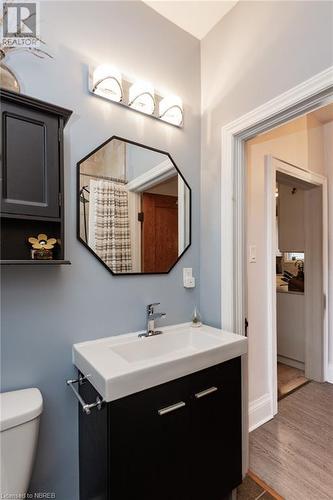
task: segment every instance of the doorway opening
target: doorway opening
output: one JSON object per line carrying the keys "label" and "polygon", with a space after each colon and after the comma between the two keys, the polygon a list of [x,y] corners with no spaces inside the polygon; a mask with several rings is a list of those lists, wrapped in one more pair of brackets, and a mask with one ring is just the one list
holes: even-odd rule
{"label": "doorway opening", "polygon": [[[332,404],[333,385],[328,384],[327,361],[329,357],[329,346],[327,305],[329,268],[328,243],[330,235],[328,221],[332,214],[332,203],[333,161],[333,104],[329,104],[258,136],[246,142],[247,176],[247,235],[247,308],[249,347],[249,398],[256,398],[267,391],[267,400],[271,402],[271,410],[260,420],[255,412],[250,417],[251,432],[250,436],[249,461],[250,469],[286,498],[298,495],[305,499],[311,483],[325,497],[333,484],[323,487],[314,468],[314,455],[317,466],[324,468],[328,457],[333,457],[330,448],[322,438],[323,434],[329,435],[332,428],[326,412],[319,409]],[[308,470],[299,482],[293,477],[293,470]],[[306,457],[298,449],[307,450]],[[262,373],[269,375],[266,380]]]}
{"label": "doorway opening", "polygon": [[[246,142],[246,158],[247,162],[246,183],[247,214],[246,219],[246,246],[247,292],[246,317],[248,322],[250,425],[253,429],[273,417],[278,411],[277,401],[311,380],[322,382],[326,379],[324,358],[327,351],[327,324],[325,310],[325,299],[327,295],[327,242],[328,238],[327,215],[327,163],[325,155],[329,140],[325,134],[333,122],[333,103],[320,109],[297,118],[267,132],[260,134]],[[254,411],[251,419],[251,404],[266,395],[271,404],[271,413],[260,421]]]}
{"label": "doorway opening", "polygon": [[[305,183],[297,177],[282,173],[278,170],[280,162],[276,162],[276,189],[275,196],[276,214],[275,253],[272,257],[276,262],[276,296],[275,301],[277,360],[277,396],[279,400],[294,392],[314,378],[323,381],[322,357],[319,361],[319,374],[312,373],[311,367],[315,362],[308,359],[315,355],[313,350],[307,353],[306,346],[310,341],[311,329],[315,329],[315,335],[318,346],[321,350],[324,335],[323,314],[317,319],[316,325],[308,325],[306,312],[309,299],[313,300],[311,266],[316,265],[319,273],[323,273],[322,250],[323,205],[318,212],[317,202],[306,191],[318,188],[315,184]],[[318,238],[314,239],[310,237],[313,223],[318,229]],[[324,291],[321,282],[316,294],[324,296]],[[319,186],[318,196],[322,198],[322,186]],[[317,307],[321,314],[323,304],[319,303]],[[312,214],[313,222],[308,216]],[[311,260],[317,258],[317,263]]]}

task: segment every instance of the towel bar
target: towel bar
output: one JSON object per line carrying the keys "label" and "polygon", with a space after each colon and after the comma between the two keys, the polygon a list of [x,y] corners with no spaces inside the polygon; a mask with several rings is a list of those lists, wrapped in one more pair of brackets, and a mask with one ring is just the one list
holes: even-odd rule
{"label": "towel bar", "polygon": [[101,409],[104,402],[100,397],[96,397],[96,402],[92,403],[86,403],[74,386],[74,384],[78,384],[77,383],[81,384],[83,381],[88,379],[88,377],[79,375],[78,379],[68,380],[67,379],[66,384],[71,388],[78,400],[81,405],[84,412],[88,415],[91,413],[91,409],[96,408],[99,410]]}

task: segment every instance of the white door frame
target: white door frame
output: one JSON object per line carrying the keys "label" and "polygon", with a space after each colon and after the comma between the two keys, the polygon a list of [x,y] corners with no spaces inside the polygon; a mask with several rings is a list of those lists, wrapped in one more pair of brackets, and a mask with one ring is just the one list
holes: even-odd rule
{"label": "white door frame", "polygon": [[221,328],[244,335],[246,272],[245,245],[246,239],[245,210],[246,206],[245,183],[245,166],[244,143],[258,134],[269,130],[319,107],[325,105],[333,94],[333,66],[230,123],[222,128],[221,155],[221,282],[224,286],[221,294]]}
{"label": "white door frame", "polygon": [[[328,291],[328,218],[327,179],[321,175],[295,166],[273,156],[267,155],[265,158],[265,185],[266,207],[266,247],[267,257],[266,290],[268,314],[267,317],[267,326],[269,351],[268,356],[270,394],[272,413],[271,418],[277,413],[277,352],[276,348],[277,344],[277,325],[276,321],[277,315],[276,276],[276,250],[277,246],[276,235],[276,183],[277,171],[312,185],[322,188],[322,224],[323,228],[322,233],[323,237],[322,252],[322,279],[323,297],[327,297]],[[328,366],[328,313],[327,308],[324,308],[323,329],[323,336],[320,342],[322,345],[322,356],[323,364],[322,368],[324,380],[327,380]],[[309,340],[308,344],[312,345],[310,337],[312,330],[306,327],[305,337]],[[315,299],[310,295],[307,299],[307,293],[305,299],[311,302]],[[312,353],[306,353],[306,357]]]}
{"label": "white door frame", "polygon": [[153,187],[158,184],[163,182],[175,176],[177,172],[172,162],[168,159],[162,162],[156,166],[143,173],[127,183],[126,187],[128,191],[139,192],[143,192]]}
{"label": "white door frame", "polygon": [[[246,307],[246,238],[245,209],[246,205],[245,186],[245,160],[244,147],[245,141],[261,133],[271,129],[325,104],[328,98],[333,95],[333,65],[318,74],[223,127],[221,131],[221,184],[220,188],[221,196],[221,252],[220,257],[221,275],[221,328],[244,335],[246,331],[244,327]],[[248,432],[248,396],[247,377],[243,377],[243,386],[243,471],[247,471],[248,457],[248,446],[246,437]],[[243,359],[243,366],[244,373],[247,369],[247,360]]]}

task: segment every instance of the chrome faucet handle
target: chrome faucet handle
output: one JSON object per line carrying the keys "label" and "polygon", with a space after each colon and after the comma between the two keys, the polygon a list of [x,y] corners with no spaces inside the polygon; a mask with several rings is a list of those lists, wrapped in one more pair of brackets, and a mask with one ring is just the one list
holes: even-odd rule
{"label": "chrome faucet handle", "polygon": [[147,307],[147,314],[150,315],[154,313],[154,307],[158,306],[159,305],[161,304],[159,302],[157,303],[158,302],[150,304]]}
{"label": "chrome faucet handle", "polygon": [[165,318],[166,314],[162,312],[159,312],[155,313],[154,311],[154,307],[160,305],[158,302],[147,305],[147,328],[146,332],[138,334],[139,338],[146,337],[150,337],[154,336],[159,335],[163,332],[161,331],[155,330],[155,319],[161,318]]}

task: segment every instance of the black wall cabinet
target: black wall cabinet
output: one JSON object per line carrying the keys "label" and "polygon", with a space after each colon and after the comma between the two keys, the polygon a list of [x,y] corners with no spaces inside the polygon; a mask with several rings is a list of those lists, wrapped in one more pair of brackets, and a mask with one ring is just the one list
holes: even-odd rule
{"label": "black wall cabinet", "polygon": [[[55,249],[55,260],[60,261],[64,259],[64,217],[63,194],[63,128],[71,114],[69,110],[26,96],[1,89],[1,222],[2,236],[1,255],[2,263],[20,263],[31,262],[30,248],[26,241],[28,237],[43,233],[58,239],[58,244]],[[31,261],[35,263],[42,263],[37,261]]]}
{"label": "black wall cabinet", "polygon": [[[239,357],[222,364],[141,392],[107,404],[101,411],[95,410],[88,416],[79,409],[80,469],[80,500],[87,500],[221,500],[242,481],[241,432],[241,361]],[[79,388],[84,399],[93,401],[98,394],[88,381]],[[158,411],[181,402],[175,410],[162,414]]]}

